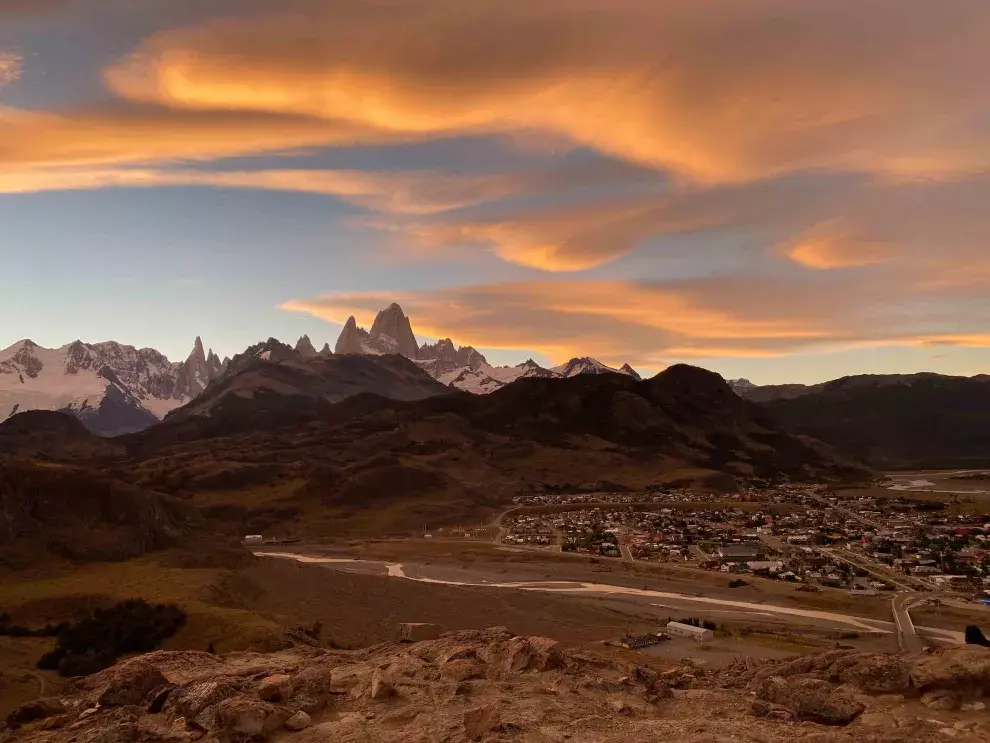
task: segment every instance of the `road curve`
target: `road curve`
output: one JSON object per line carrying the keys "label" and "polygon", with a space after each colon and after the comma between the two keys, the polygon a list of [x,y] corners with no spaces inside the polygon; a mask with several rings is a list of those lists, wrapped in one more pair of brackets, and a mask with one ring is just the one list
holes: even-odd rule
{"label": "road curve", "polygon": [[910,615],[910,608],[921,598],[917,594],[903,593],[894,597],[891,603],[893,616],[898,634],[898,640],[901,648],[904,652],[915,654],[923,651],[924,646],[919,637]]}

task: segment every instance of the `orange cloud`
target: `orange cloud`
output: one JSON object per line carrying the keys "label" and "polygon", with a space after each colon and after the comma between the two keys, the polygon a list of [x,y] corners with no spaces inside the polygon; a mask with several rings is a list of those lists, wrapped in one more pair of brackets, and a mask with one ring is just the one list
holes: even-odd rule
{"label": "orange cloud", "polygon": [[823,270],[869,266],[880,264],[897,257],[898,249],[896,245],[870,241],[861,239],[855,234],[855,230],[841,217],[816,226],[796,239],[786,251],[787,257],[807,268]]}
{"label": "orange cloud", "polygon": [[802,280],[733,277],[663,282],[601,281],[547,281],[481,285],[426,291],[344,293],[287,302],[282,308],[342,324],[350,314],[369,325],[378,310],[395,300],[404,307],[417,331],[427,337],[447,337],[479,347],[542,353],[557,362],[588,353],[606,361],[658,368],[675,361],[719,357],[769,357],[816,351],[833,351],[886,346],[958,345],[990,347],[990,335],[981,329],[990,325],[990,313],[979,294],[967,297],[918,293],[905,277],[831,280],[818,272]]}
{"label": "orange cloud", "polygon": [[464,343],[487,348],[538,351],[557,361],[591,352],[601,359],[655,367],[664,365],[672,358],[698,358],[716,355],[773,356],[831,341],[837,334],[833,327],[808,313],[798,317],[750,307],[706,301],[707,291],[718,291],[717,281],[707,286],[627,282],[561,281],[474,286],[429,292],[388,292],[334,295],[285,303],[282,309],[310,314],[340,324],[351,314],[367,325],[381,307],[393,301],[399,302],[413,319],[417,331],[428,337],[452,337]]}
{"label": "orange cloud", "polygon": [[332,196],[369,210],[393,215],[420,216],[435,214],[511,197],[549,192],[564,192],[571,188],[620,182],[629,175],[628,169],[603,166],[597,167],[540,172],[523,171],[500,173],[461,174],[439,171],[371,171],[303,169],[279,169],[244,171],[226,171],[126,167],[62,166],[7,168],[0,172],[0,193],[26,193],[48,191],[171,186],[200,186],[301,192]]}
{"label": "orange cloud", "polygon": [[538,3],[468,2],[461,0],[401,0],[387,5],[343,3],[321,12],[290,1],[284,13],[261,19],[222,21],[160,33],[105,73],[109,86],[125,98],[197,110],[258,111],[342,119],[402,137],[542,128],[620,157],[709,180],[735,180],[809,168],[848,169],[888,173],[977,172],[990,165],[990,137],[983,118],[987,100],[984,71],[990,68],[990,6],[976,0],[949,0],[936,4],[885,0],[808,3],[774,0],[740,3],[735,0],[544,0]]}
{"label": "orange cloud", "polygon": [[380,136],[365,128],[358,128],[346,122],[262,113],[210,111],[203,112],[170,110],[156,107],[86,107],[56,114],[0,107],[0,166],[30,167],[161,162],[188,160],[211,160],[226,157],[267,152],[288,152],[318,145],[353,144],[376,141]]}

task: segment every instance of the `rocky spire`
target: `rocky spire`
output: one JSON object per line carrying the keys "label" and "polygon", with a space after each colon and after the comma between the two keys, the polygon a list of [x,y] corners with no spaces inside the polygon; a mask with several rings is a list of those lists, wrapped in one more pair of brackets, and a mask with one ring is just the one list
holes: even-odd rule
{"label": "rocky spire", "polygon": [[[397,353],[412,359],[418,358],[419,348],[409,320],[398,303],[393,303],[378,313],[370,332],[370,338],[382,352],[388,352]],[[393,344],[388,341],[394,341],[394,351],[391,347]]]}
{"label": "rocky spire", "polygon": [[354,316],[350,316],[346,322],[336,343],[334,351],[337,354],[361,354],[367,352],[366,344],[369,338],[367,331],[358,327]]}
{"label": "rocky spire", "polygon": [[201,337],[197,336],[191,353],[183,365],[183,369],[185,389],[181,390],[190,397],[194,397],[204,390],[212,377]]}
{"label": "rocky spire", "polygon": [[214,352],[212,348],[210,348],[206,358],[206,363],[209,373],[209,377],[211,381],[221,375],[223,370],[222,363],[219,358]]}
{"label": "rocky spire", "polygon": [[299,338],[295,346],[296,353],[299,353],[302,358],[307,360],[316,357],[317,353],[308,335],[304,335]]}
{"label": "rocky spire", "polygon": [[331,356],[333,352],[328,343],[325,343],[322,349],[319,351],[318,356],[322,357],[326,357]]}

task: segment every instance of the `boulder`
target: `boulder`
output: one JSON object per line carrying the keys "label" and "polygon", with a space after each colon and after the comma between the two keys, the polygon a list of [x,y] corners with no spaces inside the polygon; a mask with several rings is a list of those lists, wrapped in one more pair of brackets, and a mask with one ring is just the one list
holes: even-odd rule
{"label": "boulder", "polygon": [[311,714],[325,707],[331,693],[333,678],[332,668],[322,663],[317,663],[303,669],[292,677],[293,695],[291,706]]}
{"label": "boulder", "polygon": [[904,657],[882,654],[870,654],[850,657],[845,661],[853,661],[852,663],[840,662],[839,667],[835,669],[834,677],[840,682],[852,685],[868,693],[879,694],[905,693],[911,689],[911,676],[909,664]]}
{"label": "boulder", "polygon": [[276,674],[268,677],[262,680],[258,690],[258,695],[262,700],[276,702],[283,702],[287,701],[291,698],[293,691],[292,679],[289,675],[281,674]]}
{"label": "boulder", "polygon": [[16,727],[31,722],[47,718],[65,712],[67,707],[57,698],[40,698],[23,704],[9,714],[6,721],[10,727]]}
{"label": "boulder", "polygon": [[148,696],[154,691],[169,684],[168,680],[158,668],[139,658],[135,658],[110,669],[109,683],[99,697],[100,706],[112,707],[143,704]]}
{"label": "boulder", "polygon": [[830,725],[847,725],[863,712],[865,705],[848,692],[834,689],[828,682],[813,678],[803,678],[790,680],[779,677],[771,677],[760,682],[756,691],[756,699],[791,711],[796,719]]}
{"label": "boulder", "polygon": [[216,708],[216,717],[220,731],[230,738],[244,740],[250,738],[264,738],[283,724],[289,716],[286,710],[251,696],[239,696],[227,699],[219,703]]}
{"label": "boulder", "polygon": [[300,731],[310,726],[312,721],[310,715],[301,710],[295,713],[284,723],[284,727],[291,731]]}
{"label": "boulder", "polygon": [[398,638],[400,642],[418,642],[438,639],[443,633],[443,629],[438,625],[426,623],[402,623],[398,625]]}
{"label": "boulder", "polygon": [[555,640],[543,637],[514,637],[506,641],[497,640],[479,651],[479,657],[494,667],[497,675],[506,675],[527,671],[544,671],[563,667],[565,659]]}
{"label": "boulder", "polygon": [[955,691],[942,689],[927,692],[921,696],[921,702],[927,707],[943,711],[951,711],[958,710],[961,705],[961,701],[960,694]]}
{"label": "boulder", "polygon": [[479,740],[500,724],[500,709],[498,703],[491,702],[480,706],[472,708],[464,712],[463,721],[466,736],[471,740]]}
{"label": "boulder", "polygon": [[386,699],[394,694],[394,689],[392,685],[385,676],[381,669],[376,669],[372,675],[371,684],[369,694],[372,699],[377,700],[381,700]]}
{"label": "boulder", "polygon": [[929,655],[922,655],[915,660],[909,672],[913,686],[922,691],[937,689],[955,689],[968,688],[990,690],[990,648],[972,645],[965,645],[942,650]]}

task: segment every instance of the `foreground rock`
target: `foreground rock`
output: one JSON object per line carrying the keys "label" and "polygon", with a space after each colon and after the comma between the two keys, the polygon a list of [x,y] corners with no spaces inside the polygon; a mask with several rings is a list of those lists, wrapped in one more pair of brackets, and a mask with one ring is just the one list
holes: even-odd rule
{"label": "foreground rock", "polygon": [[751,661],[718,673],[667,664],[645,656],[594,650],[564,651],[550,638],[514,636],[503,628],[448,633],[425,641],[388,643],[356,651],[329,651],[303,646],[269,654],[237,653],[222,657],[193,652],[157,651],[72,683],[63,698],[23,705],[0,730],[0,743],[189,743],[193,741],[333,743],[580,741],[584,743],[703,743],[800,741],[804,743],[919,743],[940,740],[968,743],[990,740],[990,717],[977,697],[989,692],[990,649],[959,648],[915,658],[832,650],[783,661]]}

